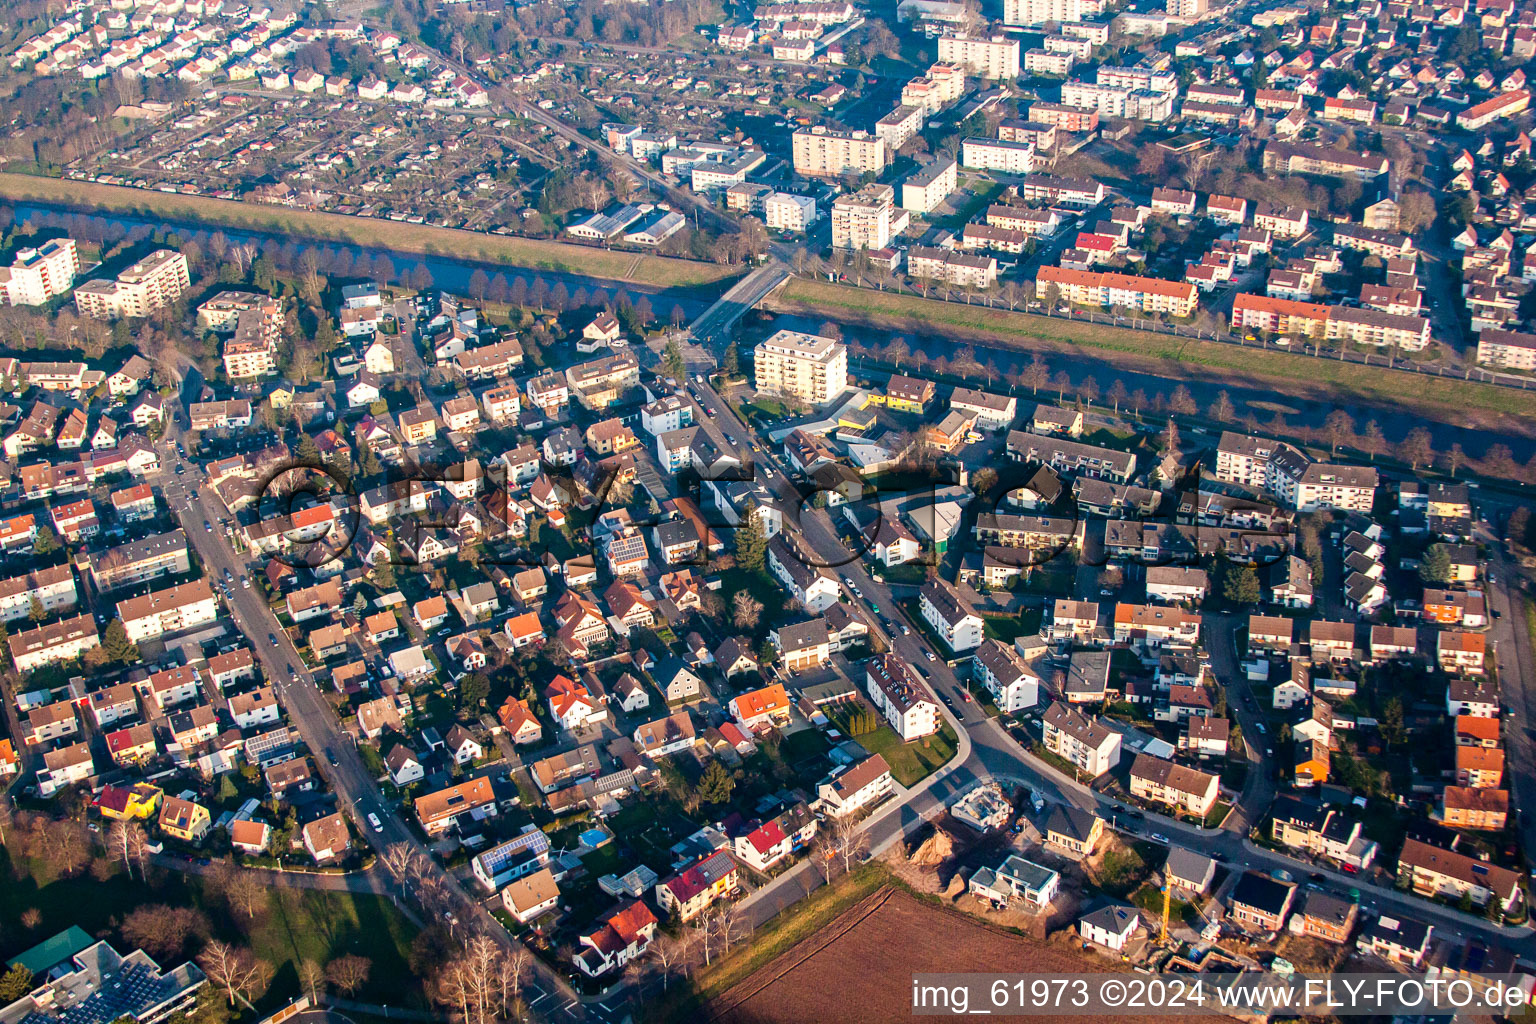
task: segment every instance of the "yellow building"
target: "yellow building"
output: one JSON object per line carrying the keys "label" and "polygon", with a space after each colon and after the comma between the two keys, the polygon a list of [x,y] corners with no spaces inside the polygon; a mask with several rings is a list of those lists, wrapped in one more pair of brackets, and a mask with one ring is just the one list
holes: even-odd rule
{"label": "yellow building", "polygon": [[153,785],[141,782],[128,787],[105,786],[94,802],[96,807],[103,817],[115,820],[147,820],[155,814],[161,802],[162,791]]}
{"label": "yellow building", "polygon": [[177,797],[167,797],[164,801],[158,821],[161,831],[168,836],[190,843],[200,842],[211,831],[212,823],[209,810],[199,804]]}

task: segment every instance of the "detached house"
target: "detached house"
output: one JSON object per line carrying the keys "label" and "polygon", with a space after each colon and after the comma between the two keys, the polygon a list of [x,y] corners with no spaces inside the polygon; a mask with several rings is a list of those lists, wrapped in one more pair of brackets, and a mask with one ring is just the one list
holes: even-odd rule
{"label": "detached house", "polygon": [[1276,932],[1281,929],[1289,912],[1296,893],[1296,886],[1249,870],[1241,876],[1231,892],[1228,903],[1228,919],[1244,930],[1257,933]]}

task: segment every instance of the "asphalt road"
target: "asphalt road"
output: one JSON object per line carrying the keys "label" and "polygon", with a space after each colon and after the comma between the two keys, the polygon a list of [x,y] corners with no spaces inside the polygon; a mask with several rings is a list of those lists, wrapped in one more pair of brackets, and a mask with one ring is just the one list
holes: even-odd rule
{"label": "asphalt road", "polygon": [[[404,843],[418,852],[446,892],[446,907],[426,909],[443,915],[455,931],[482,932],[511,947],[516,943],[476,897],[467,892],[452,874],[444,870],[384,797],[297,650],[256,587],[243,588],[238,581],[250,571],[221,531],[221,508],[214,497],[189,483],[200,478],[200,469],[180,456],[174,443],[180,439],[180,420],[174,417],[160,448],[165,468],[163,488],[211,582],[223,581],[227,570],[235,579],[225,603],[236,630],[248,639],[268,681],[275,687],[279,698],[337,798],[339,808],[348,813],[361,840],[380,853],[394,844]],[[531,962],[532,983],[549,996],[552,1004],[544,1013],[551,1019],[577,1021],[592,1018],[562,975],[535,957]],[[376,830],[367,818],[376,814],[380,824]],[[185,475],[175,474],[178,465],[185,465]]]}
{"label": "asphalt road", "polygon": [[[1254,845],[1247,837],[1250,826],[1261,821],[1275,793],[1266,757],[1252,763],[1245,789],[1221,829],[1207,829],[1147,811],[1139,822],[1120,817],[1140,808],[1095,792],[1062,774],[1026,750],[976,704],[962,702],[963,685],[938,655],[929,662],[929,646],[919,630],[891,637],[872,619],[871,626],[889,640],[892,650],[926,673],[929,685],[953,704],[944,717],[964,732],[960,750],[949,765],[872,816],[868,826],[871,850],[877,853],[921,826],[926,817],[977,785],[990,780],[1025,785],[1047,802],[1071,804],[1097,813],[1123,833],[1145,839],[1154,836],[1217,857],[1231,867],[1263,871],[1287,870],[1300,881],[1315,873],[1338,891],[1360,890],[1363,910],[1396,913],[1432,923],[1441,934],[1479,937],[1528,956],[1536,951],[1536,936],[1528,926],[1506,927],[1396,890],[1387,885]],[[902,621],[889,586],[874,582],[839,539],[824,510],[803,509],[799,525],[812,548],[839,577],[851,577],[864,598],[855,605],[871,607],[898,624]],[[1239,625],[1231,616],[1208,616],[1206,639],[1218,677],[1229,686],[1229,696],[1245,735],[1257,739],[1260,714],[1236,665],[1240,657],[1232,631]],[[746,902],[747,917],[757,924],[779,912],[821,882],[813,866],[806,861]],[[718,409],[718,418],[749,434],[747,427],[707,382],[695,382],[693,389]],[[784,466],[767,448],[758,459],[775,470],[770,482],[782,497],[798,500]],[[1508,629],[1512,616],[1505,613],[1499,621]]]}

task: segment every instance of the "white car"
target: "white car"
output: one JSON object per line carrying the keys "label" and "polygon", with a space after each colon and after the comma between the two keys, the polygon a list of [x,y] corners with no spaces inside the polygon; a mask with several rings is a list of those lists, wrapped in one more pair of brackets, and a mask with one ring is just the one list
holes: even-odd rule
{"label": "white car", "polygon": [[369,823],[375,832],[382,832],[382,824],[376,813],[370,812],[367,816]]}
{"label": "white car", "polygon": [[931,662],[936,661],[936,657],[931,650],[925,650],[924,652],[925,658]]}

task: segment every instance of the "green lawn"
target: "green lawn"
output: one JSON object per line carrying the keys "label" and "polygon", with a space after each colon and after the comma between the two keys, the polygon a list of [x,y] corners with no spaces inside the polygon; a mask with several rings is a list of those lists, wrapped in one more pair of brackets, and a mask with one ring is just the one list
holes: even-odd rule
{"label": "green lawn", "polygon": [[1203,823],[1205,828],[1215,828],[1220,826],[1233,807],[1230,803],[1218,801],[1206,816]]}
{"label": "green lawn", "polygon": [[[367,957],[373,964],[368,983],[357,997],[366,1001],[425,1006],[421,983],[409,970],[408,955],[416,930],[386,897],[369,894],[278,888],[268,889],[268,904],[253,920],[234,916],[198,877],[153,868],[150,886],[119,873],[99,882],[86,874],[40,885],[37,867],[23,860],[14,871],[8,854],[0,849],[0,872],[7,882],[0,886],[0,956],[8,958],[73,924],[95,937],[106,937],[121,945],[118,924],[136,907],[157,903],[196,907],[210,918],[215,936],[249,946],[276,970],[267,995],[258,1005],[269,1010],[299,994],[297,966],[304,959],[327,961],[349,953]],[[36,909],[42,917],[36,928],[27,930],[18,923],[28,909]]]}
{"label": "green lawn", "polygon": [[1019,637],[1032,635],[1039,632],[1044,609],[1032,607],[1024,609],[1019,615],[983,615],[984,629],[985,636],[1010,645]]}
{"label": "green lawn", "polygon": [[612,278],[665,287],[687,287],[712,284],[741,274],[740,266],[722,266],[648,254],[614,251],[560,242],[283,208],[266,205],[43,177],[0,173],[0,195],[8,199],[60,203],[100,212],[134,212],[206,225],[250,229],[298,239],[324,239],[401,252],[450,254],[459,259]]}
{"label": "green lawn", "polygon": [[1529,393],[1445,377],[1434,377],[1329,359],[1319,359],[1283,350],[1203,341],[1074,320],[1039,317],[995,307],[944,302],[913,295],[871,291],[811,279],[795,278],[770,302],[773,309],[891,328],[902,332],[923,331],[958,340],[977,341],[1002,347],[1078,351],[1116,363],[1119,356],[1206,367],[1233,376],[1337,388],[1352,395],[1397,406],[1403,394],[1412,394],[1420,408],[1477,409],[1529,416],[1534,401]]}
{"label": "green lawn", "polygon": [[936,770],[954,757],[956,750],[956,736],[952,727],[946,723],[938,734],[904,744],[889,726],[883,725],[875,731],[857,737],[857,741],[873,754],[881,754],[891,769],[893,778],[904,786],[911,786]]}
{"label": "green lawn", "polygon": [[922,585],[927,580],[927,565],[922,562],[908,562],[894,566],[882,567],[878,570],[888,583],[897,583],[915,585]]}

